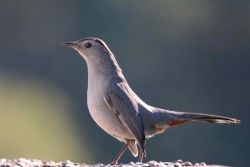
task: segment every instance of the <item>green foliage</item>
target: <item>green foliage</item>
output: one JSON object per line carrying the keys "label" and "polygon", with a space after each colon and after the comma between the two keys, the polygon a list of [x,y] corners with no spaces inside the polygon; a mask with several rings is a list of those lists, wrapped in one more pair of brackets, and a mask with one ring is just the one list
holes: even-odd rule
{"label": "green foliage", "polygon": [[74,125],[74,121],[69,114],[72,110],[68,100],[61,90],[52,85],[44,83],[39,80],[8,75],[0,75],[0,129],[1,133],[0,142],[0,156],[6,158],[12,158],[25,157],[48,160],[65,160],[69,159],[77,161],[81,159],[87,162],[92,161],[91,153],[87,145],[83,144],[77,136],[76,127]]}

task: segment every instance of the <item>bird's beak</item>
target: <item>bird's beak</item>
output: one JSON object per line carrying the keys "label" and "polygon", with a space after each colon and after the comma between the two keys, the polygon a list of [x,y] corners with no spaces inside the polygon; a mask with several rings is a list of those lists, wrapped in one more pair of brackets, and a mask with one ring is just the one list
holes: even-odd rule
{"label": "bird's beak", "polygon": [[62,43],[62,44],[70,47],[76,49],[78,46],[76,42],[66,42]]}

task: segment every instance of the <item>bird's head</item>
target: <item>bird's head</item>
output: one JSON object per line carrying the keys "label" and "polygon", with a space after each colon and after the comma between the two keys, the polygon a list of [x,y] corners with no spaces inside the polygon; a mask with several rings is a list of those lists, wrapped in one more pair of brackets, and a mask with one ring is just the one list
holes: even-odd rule
{"label": "bird's head", "polygon": [[94,66],[94,68],[103,69],[101,70],[108,68],[119,67],[112,52],[110,50],[104,41],[98,38],[94,37],[87,37],[74,42],[68,42],[62,43],[72,48],[78,52],[86,61],[88,66]]}

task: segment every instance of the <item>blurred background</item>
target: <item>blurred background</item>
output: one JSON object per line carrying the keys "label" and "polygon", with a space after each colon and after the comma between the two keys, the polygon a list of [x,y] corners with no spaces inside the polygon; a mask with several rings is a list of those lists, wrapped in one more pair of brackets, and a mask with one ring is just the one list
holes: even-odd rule
{"label": "blurred background", "polygon": [[[47,0],[0,0],[0,134],[0,158],[16,158],[20,157],[59,161],[66,160],[83,163],[110,163],[121,148],[123,144],[114,139],[99,128],[91,118],[86,105],[87,77],[86,63],[74,50],[61,46],[61,42],[78,40],[83,37],[94,36],[104,39],[115,54],[131,86],[138,95],[149,104],[177,111],[200,112],[234,117],[242,120],[242,124],[233,126],[196,123],[192,123],[172,129],[147,141],[147,155],[146,160],[169,161],[179,159],[236,166],[249,166],[250,144],[249,122],[250,84],[250,5],[249,1],[215,0],[166,1],[130,0],[124,1],[106,0],[87,1]],[[121,162],[135,161],[131,154],[127,151]]]}

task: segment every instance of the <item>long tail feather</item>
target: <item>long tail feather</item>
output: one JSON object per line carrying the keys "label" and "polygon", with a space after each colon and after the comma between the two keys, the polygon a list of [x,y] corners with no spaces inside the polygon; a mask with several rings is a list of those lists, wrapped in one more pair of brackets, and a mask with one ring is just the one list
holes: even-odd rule
{"label": "long tail feather", "polygon": [[180,115],[180,118],[185,120],[198,121],[202,121],[211,123],[226,124],[236,124],[240,123],[240,120],[238,120],[234,118],[227,117],[215,115],[206,114],[196,113],[184,113]]}

